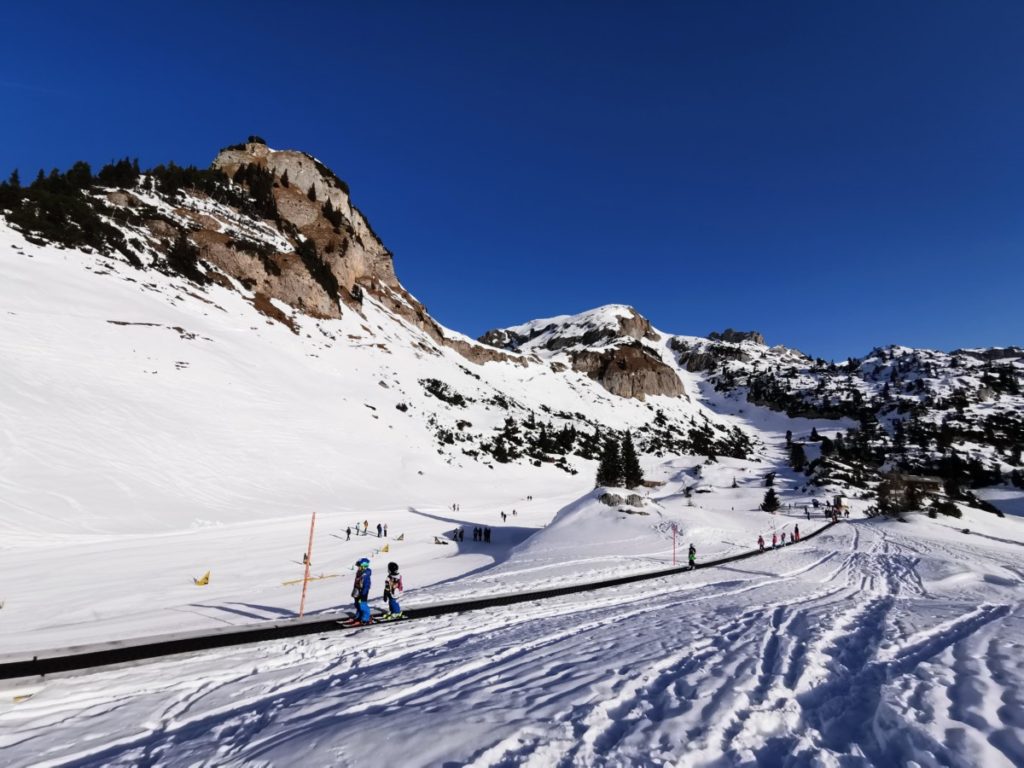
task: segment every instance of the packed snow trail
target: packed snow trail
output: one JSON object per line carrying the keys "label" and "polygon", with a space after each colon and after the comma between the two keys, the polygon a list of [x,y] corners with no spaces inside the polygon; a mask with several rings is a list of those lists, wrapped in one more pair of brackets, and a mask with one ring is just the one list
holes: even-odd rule
{"label": "packed snow trail", "polygon": [[695,580],[664,580],[468,615],[453,615],[389,627],[222,651],[51,681],[28,700],[0,711],[0,747],[8,765],[206,765],[363,764],[368,750],[381,765],[589,765],[802,766],[898,765],[1005,766],[1024,764],[1021,647],[1020,573],[1014,575],[1012,558],[914,524],[860,522],[836,527],[804,546],[696,574]]}
{"label": "packed snow trail", "polygon": [[[131,641],[120,639],[111,642],[4,656],[0,656],[0,680],[84,670],[218,648],[297,637],[336,631],[342,619],[353,619],[349,611],[310,616],[302,619],[222,629],[214,633],[197,632],[144,637]],[[648,581],[745,560],[766,554],[753,550],[690,566],[678,566],[653,572],[643,572],[604,581],[588,582],[548,589],[501,593],[475,599],[441,604],[415,604],[412,610],[406,609],[405,619],[419,619],[547,599],[613,587],[622,584]],[[810,540],[829,528],[834,523],[827,523],[804,537],[804,541]]]}

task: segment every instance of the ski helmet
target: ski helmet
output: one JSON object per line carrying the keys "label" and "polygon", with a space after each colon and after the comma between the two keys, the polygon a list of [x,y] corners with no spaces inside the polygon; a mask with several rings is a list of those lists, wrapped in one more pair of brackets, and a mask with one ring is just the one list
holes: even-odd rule
{"label": "ski helmet", "polygon": [[356,565],[361,568],[368,568],[370,564],[369,559],[364,557],[356,561]]}
{"label": "ski helmet", "polygon": [[388,562],[388,569],[389,573],[397,573],[399,569],[398,563],[394,562]]}

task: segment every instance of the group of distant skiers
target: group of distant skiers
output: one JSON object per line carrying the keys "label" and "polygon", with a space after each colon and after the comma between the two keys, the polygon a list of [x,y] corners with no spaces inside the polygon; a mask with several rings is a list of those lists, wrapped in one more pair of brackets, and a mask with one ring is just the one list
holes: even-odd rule
{"label": "group of distant skiers", "polygon": [[[800,541],[800,533],[798,525],[794,525],[794,529],[789,535],[789,539],[787,543],[787,534],[784,530],[780,533],[773,532],[771,538],[771,548],[776,549],[780,546],[795,543]],[[766,550],[766,543],[764,537],[759,535],[757,539],[758,549],[762,552]]]}
{"label": "group of distant skiers", "polygon": [[[369,535],[369,521],[365,519],[361,525],[357,522],[354,528],[356,535]],[[387,523],[377,523],[376,528],[378,538],[387,538],[388,534],[388,527]],[[346,541],[351,540],[353,529],[352,525],[346,528]]]}

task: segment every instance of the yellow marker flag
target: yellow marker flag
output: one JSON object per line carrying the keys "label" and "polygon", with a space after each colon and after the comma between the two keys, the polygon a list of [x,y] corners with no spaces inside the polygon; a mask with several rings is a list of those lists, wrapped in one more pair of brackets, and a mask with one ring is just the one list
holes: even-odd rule
{"label": "yellow marker flag", "polygon": [[380,551],[383,553],[385,553],[389,552],[389,544],[387,544],[382,547]]}
{"label": "yellow marker flag", "polygon": [[194,583],[198,586],[204,586],[208,585],[210,577],[210,571],[208,570],[201,578],[197,579],[193,579]]}

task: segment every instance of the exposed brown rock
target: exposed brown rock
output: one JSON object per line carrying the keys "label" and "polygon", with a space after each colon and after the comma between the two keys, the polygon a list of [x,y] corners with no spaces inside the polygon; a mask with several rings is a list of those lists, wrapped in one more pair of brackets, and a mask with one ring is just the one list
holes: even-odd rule
{"label": "exposed brown rock", "polygon": [[215,231],[201,230],[190,233],[190,237],[199,248],[201,257],[252,290],[280,300],[314,317],[327,318],[338,318],[341,314],[339,307],[326,292],[311,276],[299,257],[293,253],[277,253],[268,258],[277,274],[268,271],[267,264],[255,254],[232,247],[229,236]]}
{"label": "exposed brown rock", "polygon": [[145,225],[149,232],[157,239],[175,239],[179,233],[179,229],[167,221],[160,219],[146,220]]}
{"label": "exposed brown rock", "polygon": [[294,333],[298,334],[298,330],[292,319],[286,314],[272,303],[271,299],[265,294],[260,292],[256,292],[252,303],[257,310],[268,317],[286,326]]}
{"label": "exposed brown rock", "polygon": [[648,395],[682,396],[684,391],[681,381],[672,369],[639,343],[635,343],[607,350],[578,352],[572,355],[573,368],[586,374],[597,381],[610,392],[619,396],[643,400]]}
{"label": "exposed brown rock", "polygon": [[488,362],[511,362],[523,366],[529,365],[528,359],[522,355],[512,355],[481,344],[473,344],[461,339],[449,339],[444,340],[445,345],[453,349],[472,362],[480,364]]}

